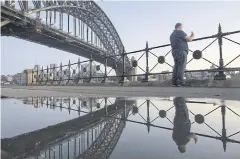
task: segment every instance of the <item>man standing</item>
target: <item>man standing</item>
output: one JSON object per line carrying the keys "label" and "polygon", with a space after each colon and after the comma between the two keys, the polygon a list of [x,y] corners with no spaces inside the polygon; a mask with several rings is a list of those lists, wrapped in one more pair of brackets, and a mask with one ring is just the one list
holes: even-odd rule
{"label": "man standing", "polygon": [[193,31],[189,37],[183,30],[182,31],[183,27],[181,23],[177,23],[175,26],[175,30],[173,32],[170,37],[171,46],[172,48],[172,53],[174,61],[173,75],[172,78],[172,86],[185,86],[184,79],[183,79],[186,66],[187,62],[188,46],[187,42],[191,42],[192,41],[194,37],[194,35]]}

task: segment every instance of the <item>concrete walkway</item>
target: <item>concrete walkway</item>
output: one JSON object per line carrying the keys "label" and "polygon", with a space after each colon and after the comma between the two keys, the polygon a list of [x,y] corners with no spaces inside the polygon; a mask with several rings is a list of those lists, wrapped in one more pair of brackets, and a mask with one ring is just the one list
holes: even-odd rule
{"label": "concrete walkway", "polygon": [[55,96],[57,97],[70,96],[74,97],[79,96],[91,96],[102,97],[106,96],[113,97],[157,97],[178,96],[192,97],[205,98],[203,97],[212,98],[224,99],[235,100],[240,100],[240,89],[238,88],[192,88],[194,87],[188,88],[184,88],[162,87],[120,87],[88,86],[16,86],[9,88],[2,88],[1,95],[12,97],[20,97],[39,96],[37,97],[46,96]]}

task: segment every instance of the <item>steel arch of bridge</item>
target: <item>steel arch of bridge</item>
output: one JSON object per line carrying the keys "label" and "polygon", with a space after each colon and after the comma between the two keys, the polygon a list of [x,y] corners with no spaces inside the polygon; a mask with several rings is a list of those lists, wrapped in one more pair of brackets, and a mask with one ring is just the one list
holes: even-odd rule
{"label": "steel arch of bridge", "polygon": [[[98,36],[109,53],[115,53],[114,55],[123,53],[124,51],[124,47],[120,38],[115,28],[107,16],[102,10],[95,2],[91,1],[46,1],[42,1],[43,5],[43,7],[41,7],[41,1],[32,1],[36,8],[26,11],[27,15],[35,13],[38,13],[42,11],[52,11],[56,12],[65,13],[81,20],[87,24]],[[116,52],[115,49],[115,45],[116,47]]]}
{"label": "steel arch of bridge", "polygon": [[[62,145],[64,141],[67,142],[68,147],[68,154],[69,152],[69,140],[70,138],[74,138],[75,159],[79,158],[80,159],[89,159],[87,158],[94,159],[108,159],[113,151],[118,142],[125,127],[126,123],[125,121],[119,119],[125,118],[128,116],[131,109],[135,102],[131,100],[127,100],[120,98],[116,98],[115,102],[114,104],[110,102],[112,104],[107,106],[106,103],[108,99],[104,97],[105,101],[105,108],[101,108],[106,110],[106,115],[104,119],[102,121],[95,124],[85,128],[73,135],[68,137],[65,139],[49,145],[45,150],[45,156],[47,151],[48,152],[49,152],[57,147],[61,148],[63,147],[59,145]],[[93,132],[93,128],[99,128],[100,125],[100,131],[97,133],[97,137],[96,134],[96,130],[95,133],[95,139],[91,141],[89,141],[89,146],[85,147],[83,145],[82,141],[86,141],[82,137],[84,136],[86,131],[87,133],[92,130],[92,134]],[[75,150],[79,148],[79,153]],[[54,107],[58,106],[54,104]],[[63,151],[59,151],[59,153],[62,152]],[[74,110],[72,111],[76,111],[78,110]],[[80,153],[80,149],[81,147],[81,151]],[[47,105],[46,103],[43,104]],[[76,140],[79,139],[79,141]],[[47,100],[48,102],[48,97]]]}
{"label": "steel arch of bridge", "polygon": [[[103,46],[103,50],[99,52],[101,57],[106,56],[112,56],[108,59],[111,59],[116,62],[120,60],[122,62],[121,58],[124,58],[125,65],[126,69],[130,67],[130,62],[127,56],[122,56],[125,52],[123,44],[114,26],[108,17],[100,7],[93,1],[62,1],[50,0],[52,1],[37,0],[27,1],[23,0],[19,0],[18,3],[20,7],[20,11],[16,10],[14,1],[5,1],[5,3],[2,3],[1,6],[6,7],[13,10],[11,11],[16,11],[16,14],[22,14],[23,16],[22,21],[24,21],[24,17],[30,18],[35,21],[36,28],[40,27],[41,28],[45,26],[41,21],[40,17],[40,13],[46,12],[46,23],[48,18],[50,19],[50,28],[51,26],[51,19],[53,19],[55,24],[56,18],[56,13],[59,13],[59,29],[55,28],[56,32],[59,30],[63,30],[63,21],[68,20],[68,36],[69,32],[69,16],[73,16],[73,23],[74,27],[73,32],[74,32],[72,37],[73,39],[78,36],[76,35],[77,25],[80,27],[80,22],[86,24],[87,28],[87,38],[88,36],[88,28],[92,29],[91,30],[91,39],[92,41],[92,31],[99,40],[101,45]],[[121,72],[122,66],[118,65],[116,71]],[[68,18],[64,20],[63,14],[67,14]],[[36,18],[32,18],[32,14],[36,14]],[[114,65],[111,61],[110,65]],[[42,26],[37,26],[40,24]]]}

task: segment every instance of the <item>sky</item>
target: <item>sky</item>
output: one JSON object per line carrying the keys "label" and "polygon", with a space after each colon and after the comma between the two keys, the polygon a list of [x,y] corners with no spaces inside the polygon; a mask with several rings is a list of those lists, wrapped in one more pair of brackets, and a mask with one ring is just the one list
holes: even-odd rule
{"label": "sky", "polygon": [[[178,22],[182,22],[185,33],[190,34],[192,30],[195,34],[196,38],[212,35],[217,33],[218,25],[220,22],[224,33],[225,32],[240,30],[240,22],[239,18],[240,12],[240,2],[180,2],[146,1],[98,1],[97,3],[103,10],[111,20],[121,38],[127,52],[143,49],[148,41],[149,47],[166,44],[169,44],[169,37],[174,29],[174,25]],[[38,64],[45,67],[52,63],[60,64],[60,62],[67,64],[69,59],[73,62],[77,62],[78,56],[62,51],[11,37],[1,37],[1,74],[13,74],[24,71],[24,69],[31,68],[36,64]],[[223,43],[223,55],[225,64],[235,57],[240,54],[240,46],[224,40]],[[217,65],[219,61],[219,52],[217,42],[216,42],[209,48],[203,52],[203,56]],[[190,62],[186,69],[203,69],[208,68],[212,65],[202,59]],[[190,50],[201,50],[211,42],[215,39],[213,39],[189,43]],[[170,47],[151,51],[158,56],[165,55],[170,49]],[[159,65],[151,72],[159,72],[165,70],[171,70],[171,67],[164,65]],[[157,59],[151,55],[150,56],[149,61],[150,69],[157,63]],[[228,66],[233,67],[240,67],[240,58]],[[231,39],[240,42],[240,34],[228,36]],[[142,57],[139,62],[141,68],[145,69],[145,57]],[[170,53],[165,60],[172,65],[174,64]],[[134,54],[134,55],[137,60],[142,54],[142,53]],[[192,56],[189,52],[188,59],[190,60]],[[138,73],[142,73],[140,69],[138,69]]]}

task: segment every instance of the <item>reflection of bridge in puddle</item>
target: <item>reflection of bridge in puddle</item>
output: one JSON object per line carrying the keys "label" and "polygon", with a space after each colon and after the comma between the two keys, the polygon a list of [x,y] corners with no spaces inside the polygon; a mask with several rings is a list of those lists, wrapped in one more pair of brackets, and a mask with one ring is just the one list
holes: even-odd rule
{"label": "reflection of bridge in puddle", "polygon": [[[86,115],[82,115],[78,118],[71,120],[32,132],[14,137],[10,139],[2,139],[2,148],[17,156],[23,155],[28,156],[34,156],[37,158],[58,158],[62,159],[67,158],[109,158],[117,143],[121,135],[126,124],[126,121],[138,124],[146,125],[149,133],[151,127],[159,128],[176,132],[179,122],[178,114],[182,115],[187,114],[187,122],[191,118],[190,115],[194,118],[195,122],[190,122],[191,126],[197,125],[201,127],[206,126],[203,133],[191,133],[199,136],[222,141],[224,151],[226,151],[227,142],[240,144],[240,141],[232,138],[239,134],[240,132],[235,130],[227,136],[226,116],[231,113],[239,119],[240,115],[236,112],[235,112],[233,107],[229,106],[223,102],[220,105],[213,102],[197,101],[190,100],[186,101],[182,96],[174,99],[173,105],[161,107],[168,102],[173,102],[169,99],[139,100],[137,101],[133,99],[127,100],[120,98],[116,98],[115,102],[110,100],[107,98],[90,98],[86,99],[82,98],[30,98],[24,103],[32,104],[37,108],[45,105],[50,108],[54,109],[57,107],[61,109],[68,109],[70,114],[71,111],[83,112]],[[221,123],[221,133],[214,129],[208,121],[209,114],[218,113],[219,115]],[[203,109],[208,109],[204,113],[199,110],[196,114],[191,104],[197,104]],[[215,105],[213,109],[210,107],[204,108],[205,104]],[[169,121],[167,126],[161,123],[162,120]],[[216,134],[216,135],[209,134],[209,130]],[[171,110],[174,109],[174,105],[176,110],[174,114]],[[172,116],[176,120],[171,120]],[[142,103],[138,106],[139,101]],[[227,109],[230,112],[226,113]],[[214,116],[214,123],[216,120]]]}
{"label": "reflection of bridge in puddle", "polygon": [[[77,158],[108,158],[112,152],[125,126],[125,122],[114,118],[124,118],[128,115],[134,101],[127,101],[117,97],[114,102],[106,98],[98,100],[101,102],[96,104],[97,109],[94,109],[94,98],[90,98],[87,100],[78,98],[78,102],[75,98],[29,98],[24,100],[24,104],[32,104],[36,107],[45,105],[50,108],[54,109],[54,108],[59,106],[60,110],[68,108],[69,112],[73,111],[82,112],[86,114],[77,118],[51,126],[42,129],[17,136],[12,138],[2,139],[2,149],[12,155],[11,157],[18,157],[20,158],[25,157],[32,158],[33,156],[37,158]],[[101,106],[104,100],[104,108]],[[90,110],[88,112],[80,109]],[[74,109],[73,107],[77,107],[79,109]],[[112,118],[107,118],[111,116]]]}

